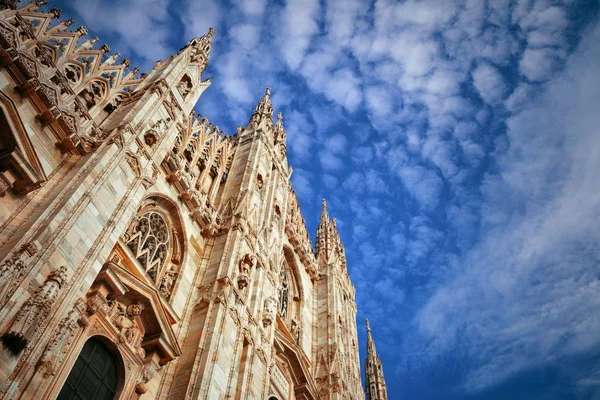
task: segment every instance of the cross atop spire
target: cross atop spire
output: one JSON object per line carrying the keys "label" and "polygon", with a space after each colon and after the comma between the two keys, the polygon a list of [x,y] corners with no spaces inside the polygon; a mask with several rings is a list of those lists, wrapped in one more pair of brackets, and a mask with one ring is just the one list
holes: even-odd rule
{"label": "cross atop spire", "polygon": [[270,95],[271,89],[267,86],[265,94],[262,98],[258,103],[251,117],[249,122],[254,125],[255,129],[262,123],[265,122],[267,127],[273,127],[273,110],[271,102]]}

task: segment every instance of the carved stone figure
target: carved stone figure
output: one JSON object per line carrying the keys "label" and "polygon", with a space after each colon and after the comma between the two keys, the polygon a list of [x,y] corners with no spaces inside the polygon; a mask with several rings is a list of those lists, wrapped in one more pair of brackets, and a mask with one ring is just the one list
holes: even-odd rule
{"label": "carved stone figure", "polygon": [[294,338],[297,343],[300,343],[300,328],[299,324],[296,319],[292,319],[291,324],[291,332]]}
{"label": "carved stone figure", "polygon": [[255,261],[253,255],[247,254],[240,260],[239,264],[238,287],[241,289],[243,289],[249,285],[250,279],[250,273]]}
{"label": "carved stone figure", "polygon": [[136,336],[140,333],[140,329],[135,319],[140,315],[143,309],[139,303],[133,303],[126,307],[118,302],[116,304],[116,314],[113,320],[117,329],[119,330],[119,337],[121,341],[134,345]]}
{"label": "carved stone figure", "polygon": [[271,325],[275,319],[277,303],[277,300],[271,296],[265,300],[264,305],[262,319],[263,325],[265,328]]}
{"label": "carved stone figure", "polygon": [[74,336],[78,328],[85,325],[84,321],[85,303],[81,298],[75,305],[73,309],[69,311],[68,315],[61,321],[54,336],[50,341],[38,363],[38,367],[43,369],[44,378],[55,375],[58,365],[63,361],[64,355],[71,344]]}
{"label": "carved stone figure", "polygon": [[13,321],[8,332],[1,337],[4,345],[16,354],[23,350],[32,339],[36,336],[49,314],[53,304],[67,278],[66,267],[62,266],[58,270],[54,270],[49,274],[44,283],[25,303],[19,311]]}
{"label": "carved stone figure", "polygon": [[279,290],[278,307],[278,311],[283,318],[286,318],[288,310],[289,292],[289,288],[287,271],[286,271],[285,263],[280,266],[280,274],[279,278],[280,282]]}
{"label": "carved stone figure", "polygon": [[159,291],[164,298],[169,299],[172,293],[172,290],[176,280],[178,273],[171,267],[165,274],[161,282],[160,286]]}

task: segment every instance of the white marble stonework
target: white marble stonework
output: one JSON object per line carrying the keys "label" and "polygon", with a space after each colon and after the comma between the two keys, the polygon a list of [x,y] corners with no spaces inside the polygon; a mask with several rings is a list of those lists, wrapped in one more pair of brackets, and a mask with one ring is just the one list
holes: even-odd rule
{"label": "white marble stonework", "polygon": [[355,290],[347,271],[345,251],[334,219],[330,218],[324,201],[315,246],[309,236],[290,177],[283,115],[274,112],[268,88],[246,124],[227,135],[192,109],[211,82],[202,76],[209,59],[214,31],[193,39],[175,55],[157,63],[149,74],[141,74],[128,61],[71,20],[61,19],[61,12],[42,1],[31,2],[0,1],[0,317],[0,399],[56,398],[61,391],[82,389],[69,378],[72,369],[92,347],[113,363],[104,379],[116,399],[268,399],[363,399],[357,341]]}

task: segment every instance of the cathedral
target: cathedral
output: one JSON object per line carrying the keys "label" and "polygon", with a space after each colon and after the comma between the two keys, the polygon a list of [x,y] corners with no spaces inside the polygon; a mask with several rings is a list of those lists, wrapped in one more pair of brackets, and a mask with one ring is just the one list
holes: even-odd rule
{"label": "cathedral", "polygon": [[[211,81],[202,77],[209,58],[213,30],[194,39],[170,58],[155,63],[152,72],[139,74],[138,69],[70,19],[61,21],[61,11],[42,0],[21,5],[15,0],[1,0],[0,9],[0,399],[363,399],[357,334],[355,290],[347,271],[345,252],[336,224],[323,201],[315,245],[311,240],[291,182],[292,168],[288,163],[283,115],[274,112],[268,87],[246,123],[228,135],[192,109]],[[366,374],[368,400],[386,399],[382,368],[369,329]]]}

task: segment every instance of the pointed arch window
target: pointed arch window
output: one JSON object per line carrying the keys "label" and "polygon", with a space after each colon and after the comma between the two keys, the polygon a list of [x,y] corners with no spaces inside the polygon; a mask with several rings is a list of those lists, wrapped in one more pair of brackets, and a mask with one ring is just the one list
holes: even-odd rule
{"label": "pointed arch window", "polygon": [[159,284],[168,272],[166,269],[167,260],[171,252],[171,236],[169,228],[165,218],[162,214],[156,211],[149,211],[136,218],[131,224],[124,238],[127,246],[141,265],[156,284]]}
{"label": "pointed arch window", "polygon": [[120,249],[125,253],[124,266],[137,274],[145,272],[149,281],[156,287],[162,297],[169,300],[177,289],[177,283],[180,276],[184,254],[184,242],[185,232],[176,205],[162,196],[152,196],[143,201],[137,213],[120,239]]}

